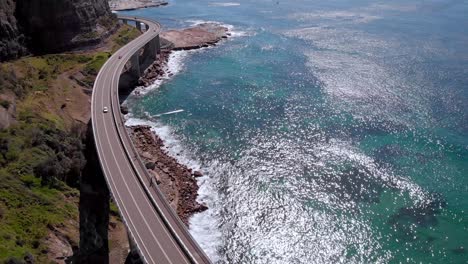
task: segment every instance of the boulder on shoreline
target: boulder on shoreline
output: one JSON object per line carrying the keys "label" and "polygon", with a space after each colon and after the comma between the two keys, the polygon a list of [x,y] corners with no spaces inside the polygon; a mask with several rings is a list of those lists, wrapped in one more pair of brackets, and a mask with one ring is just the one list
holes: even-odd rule
{"label": "boulder on shoreline", "polygon": [[193,171],[193,176],[197,178],[200,177],[204,176],[202,175],[204,174],[200,171]]}

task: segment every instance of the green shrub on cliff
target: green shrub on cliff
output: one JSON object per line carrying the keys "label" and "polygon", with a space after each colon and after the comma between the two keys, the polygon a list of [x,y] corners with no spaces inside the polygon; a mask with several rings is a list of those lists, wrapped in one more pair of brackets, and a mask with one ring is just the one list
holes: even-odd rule
{"label": "green shrub on cliff", "polygon": [[[11,90],[16,96],[16,115],[17,123],[6,129],[0,131],[0,263],[6,262],[19,263],[27,257],[33,257],[36,263],[48,263],[49,244],[48,236],[58,228],[65,226],[71,221],[78,221],[78,201],[79,193],[77,189],[85,162],[82,140],[80,136],[81,128],[74,127],[62,107],[64,97],[70,86],[72,73],[79,72],[85,76],[81,82],[92,88],[95,75],[110,55],[109,52],[96,51],[79,54],[55,54],[32,57],[25,57],[12,62],[0,64],[0,93]],[[109,50],[115,51],[119,46],[122,38],[129,42],[131,36],[138,34],[137,30],[124,26],[109,40]],[[66,233],[67,240],[72,235],[71,241],[77,241],[76,233],[71,234]],[[112,215],[119,215],[115,204],[112,208]],[[0,103],[4,108],[7,103]],[[76,227],[71,227],[77,232]]]}
{"label": "green shrub on cliff", "polygon": [[[35,255],[41,255],[42,250],[46,250],[45,246],[41,241],[50,231],[48,227],[60,224],[69,217],[77,217],[77,210],[70,210],[63,194],[75,192],[69,186],[78,186],[81,169],[85,164],[81,140],[78,134],[68,133],[55,127],[53,122],[45,120],[30,122],[22,120],[16,125],[0,132],[0,208],[1,214],[0,237],[3,242],[0,245],[0,260],[12,256],[21,256],[30,251]],[[68,185],[63,184],[65,181]]]}
{"label": "green shrub on cliff", "polygon": [[86,74],[93,75],[97,75],[97,72],[98,74],[100,68],[102,67],[105,62],[111,55],[111,53],[107,52],[102,52],[100,53],[99,53],[90,60],[86,65],[84,69],[84,71]]}
{"label": "green shrub on cliff", "polygon": [[140,35],[140,32],[134,28],[129,26],[126,26],[119,32],[118,37],[115,38],[115,42],[120,46],[124,46],[139,35]]}
{"label": "green shrub on cliff", "polygon": [[[45,240],[50,232],[51,227],[62,225],[67,219],[78,219],[77,196],[77,190],[71,187],[78,186],[81,170],[85,163],[80,135],[76,129],[66,127],[62,118],[45,107],[37,99],[48,100],[47,96],[36,97],[35,93],[46,90],[62,71],[66,71],[74,67],[78,64],[84,64],[90,61],[93,56],[71,55],[48,55],[39,57],[22,58],[9,66],[0,65],[0,81],[4,84],[2,89],[14,91],[18,99],[17,110],[17,123],[0,132],[0,263],[10,259],[21,259],[29,253],[33,255],[38,263],[47,262],[47,244]],[[20,77],[15,72],[21,72]]]}

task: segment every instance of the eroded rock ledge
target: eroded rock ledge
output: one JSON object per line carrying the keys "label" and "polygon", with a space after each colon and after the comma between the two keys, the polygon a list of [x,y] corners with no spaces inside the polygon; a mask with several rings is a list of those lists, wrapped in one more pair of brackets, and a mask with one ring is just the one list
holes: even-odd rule
{"label": "eroded rock ledge", "polygon": [[222,39],[226,38],[230,35],[227,28],[216,23],[203,23],[193,27],[181,30],[171,30],[161,33],[161,37],[167,40],[173,44],[173,50],[184,50],[197,49],[202,47],[206,47],[214,45]]}

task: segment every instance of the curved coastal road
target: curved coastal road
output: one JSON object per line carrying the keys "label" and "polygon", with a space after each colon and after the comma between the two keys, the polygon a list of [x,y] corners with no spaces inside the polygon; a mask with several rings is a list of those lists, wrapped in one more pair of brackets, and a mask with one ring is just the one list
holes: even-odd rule
{"label": "curved coastal road", "polygon": [[[147,25],[147,30],[137,38],[113,54],[102,67],[95,81],[91,104],[93,133],[100,164],[109,188],[130,234],[143,261],[147,263],[211,263],[209,259],[191,236],[184,225],[156,186],[150,186],[150,177],[139,157],[127,132],[121,115],[118,91],[119,79],[127,61],[151,40],[160,34],[160,25],[156,22],[142,18],[120,16],[119,18],[141,22]],[[104,107],[108,107],[108,112],[103,111]]]}

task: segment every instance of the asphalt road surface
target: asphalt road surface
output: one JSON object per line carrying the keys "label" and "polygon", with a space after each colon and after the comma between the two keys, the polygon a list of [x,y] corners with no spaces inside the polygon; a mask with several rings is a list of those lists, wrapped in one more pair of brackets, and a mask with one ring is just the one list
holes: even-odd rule
{"label": "asphalt road surface", "polygon": [[[126,17],[120,16],[121,19],[136,20],[150,26],[144,33],[111,56],[101,69],[95,81],[92,97],[92,123],[95,142],[101,167],[106,179],[107,184],[118,207],[122,217],[143,261],[147,263],[212,263],[190,234],[157,187],[150,185],[149,175],[139,157],[126,131],[120,111],[118,88],[120,75],[127,61],[141,48],[160,33],[160,25],[156,22],[144,18]],[[108,109],[107,113],[104,108]]]}

